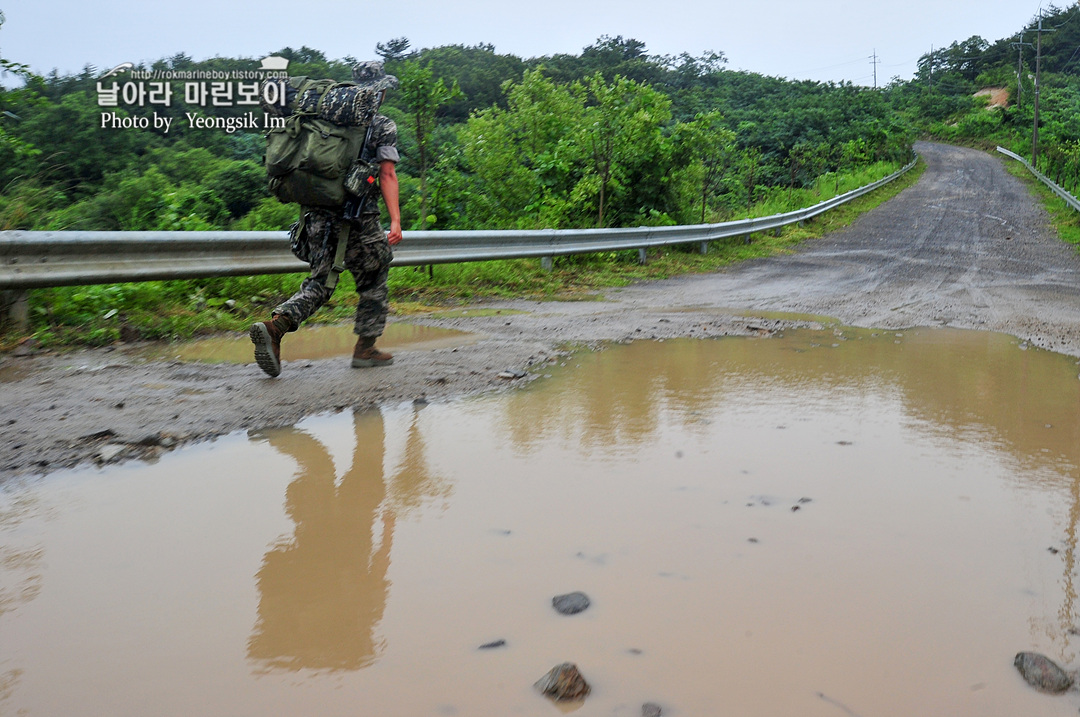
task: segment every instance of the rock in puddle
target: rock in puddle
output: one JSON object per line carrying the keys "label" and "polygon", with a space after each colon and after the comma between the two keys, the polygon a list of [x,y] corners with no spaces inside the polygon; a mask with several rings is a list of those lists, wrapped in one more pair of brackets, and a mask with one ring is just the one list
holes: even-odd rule
{"label": "rock in puddle", "polygon": [[557,702],[581,701],[585,699],[592,690],[574,663],[566,662],[554,667],[538,681],[534,685],[541,693]]}
{"label": "rock in puddle", "polygon": [[1054,662],[1048,658],[1040,654],[1032,652],[1020,652],[1015,657],[1014,664],[1028,684],[1041,691],[1051,693],[1060,693],[1069,689],[1073,683],[1073,678]]}
{"label": "rock in puddle", "polygon": [[555,610],[564,615],[571,615],[579,613],[583,611],[589,607],[591,603],[588,597],[582,592],[578,591],[570,593],[556,596],[552,598],[552,603]]}

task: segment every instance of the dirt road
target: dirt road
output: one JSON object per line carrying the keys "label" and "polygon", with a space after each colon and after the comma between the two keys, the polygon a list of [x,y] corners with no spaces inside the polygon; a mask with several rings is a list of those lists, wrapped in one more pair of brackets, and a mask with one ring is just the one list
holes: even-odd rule
{"label": "dirt road", "polygon": [[1001,331],[1050,349],[1080,357],[1080,253],[1058,241],[1045,213],[1021,183],[1003,170],[1003,159],[973,150],[920,142],[917,149],[929,165],[921,181],[845,230],[807,244],[791,255],[749,262],[719,273],[641,284],[605,294],[604,301],[567,303],[510,301],[488,306],[519,312],[416,322],[480,333],[481,341],[455,349],[399,352],[393,367],[352,371],[345,359],[286,363],[281,378],[269,380],[255,366],[145,361],[124,347],[58,356],[6,357],[0,365],[0,426],[6,431],[0,447],[0,481],[15,475],[47,472],[83,462],[148,457],[179,444],[237,430],[290,423],[313,413],[415,399],[438,400],[484,390],[503,390],[528,380],[499,378],[501,371],[534,368],[563,357],[558,348],[566,343],[750,334],[800,323],[773,317],[772,311],[832,316],[849,325],[888,328],[940,325]]}

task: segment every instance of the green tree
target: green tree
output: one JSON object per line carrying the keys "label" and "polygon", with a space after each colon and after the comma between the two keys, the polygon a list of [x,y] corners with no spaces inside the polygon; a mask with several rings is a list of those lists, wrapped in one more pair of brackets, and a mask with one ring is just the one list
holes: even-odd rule
{"label": "green tree", "polygon": [[407,59],[412,53],[407,52],[411,43],[406,37],[393,38],[385,43],[377,43],[375,52],[387,62]]}
{"label": "green tree", "polygon": [[[71,189],[82,183],[86,189],[98,185],[107,173],[121,170],[133,164],[152,147],[162,145],[163,139],[151,132],[107,127],[102,127],[102,112],[93,98],[82,92],[67,94],[56,103],[34,99],[36,91],[32,86],[22,90],[25,100],[17,113],[24,119],[18,125],[19,138],[43,150],[40,157],[4,168],[28,175],[46,173],[55,181],[61,181]],[[117,108],[116,113],[120,118],[129,114],[122,108]]]}
{"label": "green tree", "polygon": [[752,206],[756,199],[758,183],[760,179],[760,173],[762,161],[761,156],[761,151],[756,147],[751,147],[742,153],[740,159],[740,167],[747,199],[746,206],[748,209]]}
{"label": "green tree", "polygon": [[432,157],[431,137],[435,126],[437,112],[443,106],[462,94],[456,82],[448,88],[443,79],[436,79],[430,65],[422,65],[414,60],[404,64],[400,71],[401,95],[409,113],[415,137],[419,173],[421,202],[420,213],[420,230],[426,229],[428,221],[428,206],[427,177]]}
{"label": "green tree", "polygon": [[[496,104],[505,107],[506,97],[502,88],[506,82],[520,80],[526,64],[519,58],[511,55],[497,53],[492,45],[483,44],[474,46],[454,45],[425,49],[410,56],[407,60],[415,60],[431,68],[436,79],[442,79],[449,88],[456,83],[463,93],[440,108],[439,117],[441,123],[464,123],[472,112],[481,110]],[[400,73],[400,62],[387,62],[387,71],[396,74]],[[392,94],[388,100],[393,104],[397,104],[397,98]]]}
{"label": "green tree", "polygon": [[220,199],[232,218],[239,218],[247,213],[266,197],[266,171],[262,166],[250,161],[227,161],[222,167],[206,177],[205,184],[212,194]]}
{"label": "green tree", "polygon": [[584,172],[585,158],[575,139],[583,120],[584,108],[582,97],[548,79],[540,69],[525,71],[520,82],[506,84],[507,108],[493,106],[474,115],[458,134],[462,160],[471,186],[460,190],[466,195],[471,225],[480,228],[563,228],[571,224],[569,194]]}
{"label": "green tree", "polygon": [[716,194],[736,155],[736,134],[722,125],[723,118],[718,111],[699,113],[692,122],[679,124],[676,128],[676,138],[691,163],[695,163],[699,168],[700,223],[705,223],[708,202]]}
{"label": "green tree", "polygon": [[652,57],[648,54],[644,43],[633,38],[613,37],[603,35],[593,44],[585,48],[579,56],[561,54],[529,61],[533,67],[542,65],[553,79],[560,82],[584,81],[598,73],[610,82],[619,76],[643,83],[658,86],[663,84],[668,74],[667,58]]}
{"label": "green tree", "polygon": [[577,87],[587,100],[579,141],[586,151],[590,170],[574,190],[579,198],[596,195],[596,227],[605,227],[607,206],[629,187],[636,173],[656,183],[648,189],[654,193],[662,192],[657,174],[653,170],[659,162],[663,167],[666,148],[661,130],[671,119],[670,100],[658,90],[618,75],[609,85],[599,72]]}

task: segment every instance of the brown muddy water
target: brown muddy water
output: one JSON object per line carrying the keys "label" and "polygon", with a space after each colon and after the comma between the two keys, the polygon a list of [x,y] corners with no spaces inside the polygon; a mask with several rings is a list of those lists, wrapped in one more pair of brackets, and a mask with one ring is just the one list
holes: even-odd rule
{"label": "brown muddy water", "polygon": [[[229,437],[166,455],[158,462],[61,473],[10,487],[0,495],[0,713],[37,715],[552,715],[640,715],[643,701],[657,702],[669,717],[736,715],[768,717],[1076,715],[1080,695],[1048,696],[1031,690],[1011,665],[1016,651],[1039,650],[1071,669],[1080,666],[1075,568],[1080,502],[1080,384],[1076,359],[1033,349],[1002,335],[933,329],[886,332],[825,329],[770,338],[639,342],[577,357],[523,391],[446,403],[312,417],[292,428]],[[575,662],[594,689],[584,704],[561,709],[535,692],[532,683],[563,660]],[[577,589],[590,595],[592,607],[573,617],[557,615],[550,598]]]}
{"label": "brown muddy water", "polygon": [[[287,340],[282,342],[282,359],[290,361],[330,358],[351,354],[357,341],[351,325],[337,325],[307,326],[289,335]],[[252,363],[253,348],[249,336],[243,335],[220,336],[181,344],[170,344],[150,347],[142,352],[149,358],[175,358],[183,361]],[[388,324],[378,343],[380,348],[391,351],[400,349],[429,350],[469,345],[480,338],[475,334],[449,329],[395,322]]]}

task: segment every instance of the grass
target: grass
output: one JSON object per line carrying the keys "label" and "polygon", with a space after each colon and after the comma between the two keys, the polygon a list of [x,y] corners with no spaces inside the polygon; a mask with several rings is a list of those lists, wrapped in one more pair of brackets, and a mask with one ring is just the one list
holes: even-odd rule
{"label": "grass", "polygon": [[[849,225],[857,218],[916,182],[926,166],[920,162],[914,169],[888,185],[807,222],[804,226],[791,225],[778,232],[753,234],[747,244],[742,237],[710,242],[708,254],[700,255],[697,244],[649,249],[647,264],[639,265],[637,250],[554,258],[552,271],[543,270],[538,259],[508,260],[438,265],[432,268],[392,268],[388,282],[393,313],[400,315],[439,313],[487,299],[523,298],[545,300],[600,300],[604,290],[628,285],[632,282],[714,271],[734,263],[790,251],[801,242]],[[290,295],[301,283],[304,274],[280,275],[106,285],[35,290],[30,293],[31,329],[27,332],[8,330],[0,335],[0,351],[6,351],[30,338],[40,347],[56,349],[108,345],[119,340],[152,339],[181,340],[210,333],[244,331],[254,321],[268,318],[273,307]],[[798,190],[776,189],[753,209],[753,216],[764,216],[811,205],[885,176],[894,169],[882,164],[842,178],[838,187],[834,177],[823,177],[815,188]],[[342,274],[336,294],[311,321],[334,324],[351,319],[356,306],[355,286],[349,273]]]}
{"label": "grass", "polygon": [[1040,200],[1050,216],[1052,224],[1062,240],[1080,250],[1080,214],[1027,170],[1021,163],[1006,158],[1005,163],[1006,170],[1026,183],[1033,192]]}

